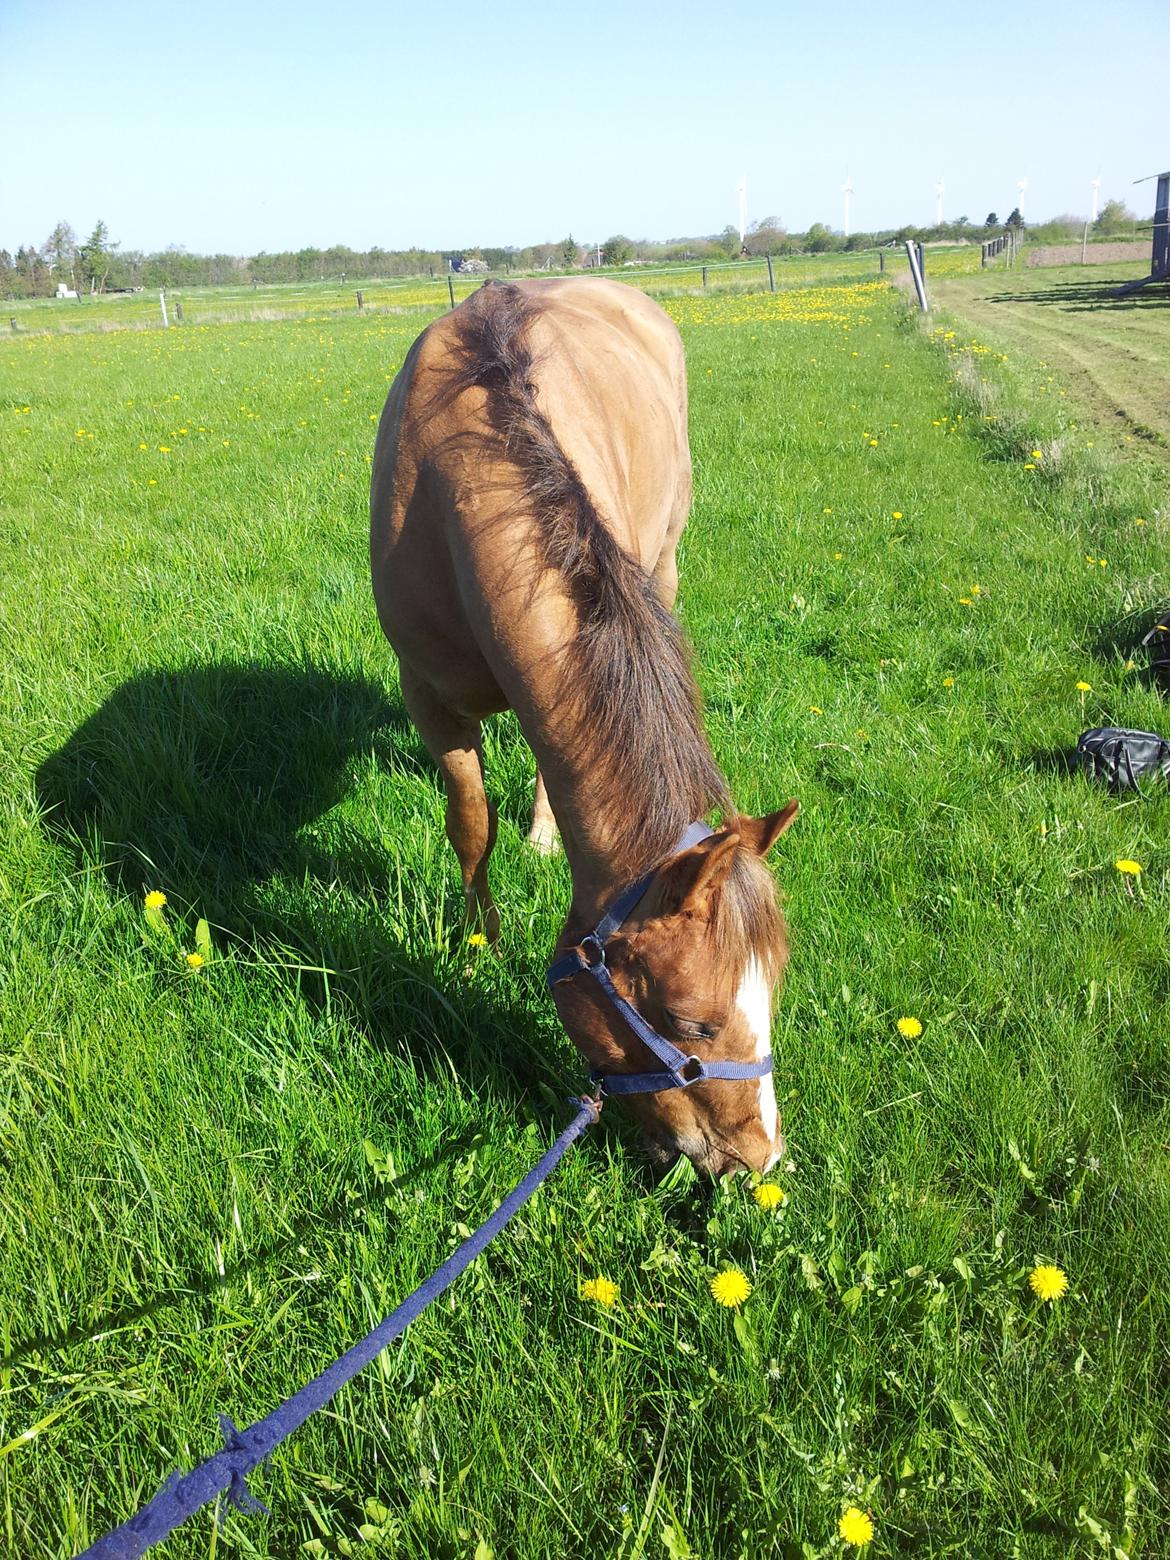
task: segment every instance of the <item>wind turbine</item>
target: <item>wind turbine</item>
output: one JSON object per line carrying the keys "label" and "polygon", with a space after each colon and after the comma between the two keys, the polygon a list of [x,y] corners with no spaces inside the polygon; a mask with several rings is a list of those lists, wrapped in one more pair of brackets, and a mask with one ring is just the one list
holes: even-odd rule
{"label": "wind turbine", "polygon": [[740,177],[737,185],[739,224],[739,230],[741,246],[744,244],[746,232],[747,186],[746,173]]}
{"label": "wind turbine", "polygon": [[944,180],[941,175],[935,187],[936,199],[936,226],[941,226],[943,218],[942,214],[943,210]]}
{"label": "wind turbine", "polygon": [[1026,176],[1017,182],[1017,188],[1019,192],[1018,210],[1022,222],[1025,214],[1025,197],[1028,185],[1028,180]]}
{"label": "wind turbine", "polygon": [[847,174],[846,182],[841,187],[844,198],[844,236],[848,237],[850,233],[850,202],[853,191],[851,176]]}
{"label": "wind turbine", "polygon": [[1092,197],[1092,213],[1091,222],[1095,223],[1098,216],[1098,209],[1099,193],[1102,181],[1099,174],[1091,181]]}

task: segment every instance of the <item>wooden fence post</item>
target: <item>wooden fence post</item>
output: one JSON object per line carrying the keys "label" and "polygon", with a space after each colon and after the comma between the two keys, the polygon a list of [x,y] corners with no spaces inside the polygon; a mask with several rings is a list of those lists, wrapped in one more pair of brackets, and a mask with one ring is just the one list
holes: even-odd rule
{"label": "wooden fence post", "polygon": [[183,320],[183,313],[181,300],[177,300],[175,305],[176,311],[176,322],[181,324]]}
{"label": "wooden fence post", "polygon": [[884,274],[885,266],[884,249],[879,249],[879,274]]}
{"label": "wooden fence post", "polygon": [[10,318],[10,326],[12,331],[15,332],[18,330],[18,325],[17,318],[14,316]]}
{"label": "wooden fence post", "polygon": [[702,285],[704,289],[708,287],[708,268],[705,264],[702,268]]}
{"label": "wooden fence post", "polygon": [[775,292],[775,286],[772,262],[772,258],[770,254],[766,256],[767,262],[767,266],[770,292]]}
{"label": "wooden fence post", "polygon": [[454,310],[455,304],[453,285],[453,280],[451,274],[449,273],[447,278],[449,287],[450,307]]}
{"label": "wooden fence post", "polygon": [[359,312],[362,312],[364,306],[363,303],[363,292],[359,289],[356,294],[357,300],[357,308]]}
{"label": "wooden fence post", "polygon": [[166,329],[169,325],[165,300],[165,295],[164,291],[160,289],[159,296],[163,327]]}

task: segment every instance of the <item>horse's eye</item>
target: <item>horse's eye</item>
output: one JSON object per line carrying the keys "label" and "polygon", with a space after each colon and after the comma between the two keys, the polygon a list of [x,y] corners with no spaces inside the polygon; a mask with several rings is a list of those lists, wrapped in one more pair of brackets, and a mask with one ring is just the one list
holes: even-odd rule
{"label": "horse's eye", "polygon": [[666,1015],[673,1029],[681,1036],[686,1038],[707,1040],[716,1037],[719,1028],[713,1024],[683,1017],[667,1010]]}

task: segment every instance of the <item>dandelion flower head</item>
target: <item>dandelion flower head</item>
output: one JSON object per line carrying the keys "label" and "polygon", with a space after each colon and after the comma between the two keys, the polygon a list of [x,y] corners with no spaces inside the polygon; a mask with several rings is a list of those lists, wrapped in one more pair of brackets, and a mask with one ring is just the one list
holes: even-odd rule
{"label": "dandelion flower head", "polygon": [[619,1286],[609,1278],[602,1276],[593,1279],[585,1280],[581,1285],[580,1292],[582,1298],[592,1300],[605,1307],[612,1308],[616,1305],[619,1294]]}
{"label": "dandelion flower head", "polygon": [[205,963],[203,955],[197,952],[189,952],[186,956],[186,964],[193,970],[197,970],[203,967]]}
{"label": "dandelion flower head", "polygon": [[874,1535],[873,1521],[869,1515],[858,1508],[850,1506],[842,1515],[839,1521],[839,1535],[845,1543],[859,1547],[869,1544],[872,1540]]}
{"label": "dandelion flower head", "polygon": [[1039,1265],[1034,1268],[1029,1277],[1029,1284],[1034,1294],[1043,1302],[1052,1302],[1062,1298],[1068,1290],[1068,1281],[1067,1276],[1062,1269],[1054,1265]]}
{"label": "dandelion flower head", "polygon": [[780,1187],[772,1183],[764,1183],[754,1188],[752,1194],[758,1206],[763,1210],[768,1211],[775,1208],[787,1200],[786,1195]]}
{"label": "dandelion flower head", "polygon": [[167,899],[165,893],[155,890],[147,893],[145,897],[145,907],[148,909],[160,909],[166,905]]}
{"label": "dandelion flower head", "polygon": [[909,1039],[916,1039],[923,1033],[923,1026],[920,1020],[912,1015],[898,1018],[896,1027],[903,1037]]}
{"label": "dandelion flower head", "polygon": [[710,1289],[713,1297],[720,1305],[730,1308],[738,1307],[748,1298],[752,1291],[751,1282],[743,1272],[735,1268],[728,1268],[713,1277],[710,1281]]}
{"label": "dandelion flower head", "polygon": [[1142,869],[1140,864],[1135,860],[1126,858],[1115,861],[1116,870],[1124,875],[1132,876],[1136,877],[1141,875]]}

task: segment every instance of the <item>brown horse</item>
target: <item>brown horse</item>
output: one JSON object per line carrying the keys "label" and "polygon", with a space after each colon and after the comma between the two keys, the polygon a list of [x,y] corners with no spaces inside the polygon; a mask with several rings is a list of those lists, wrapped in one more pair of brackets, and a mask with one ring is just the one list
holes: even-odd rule
{"label": "brown horse", "polygon": [[[422,332],[391,388],[379,427],[370,493],[373,585],[380,621],[399,658],[403,701],[446,782],[448,835],[461,866],[470,922],[495,940],[499,924],[486,879],[497,819],[484,787],[479,723],[489,714],[512,707],[539,763],[531,840],[547,847],[559,832],[572,874],[573,899],[557,950],[582,946],[621,890],[652,874],[601,958],[613,987],[692,1070],[629,1100],[660,1158],[682,1151],[712,1174],[773,1164],[783,1148],[767,1056],[772,998],[788,956],[784,925],[764,857],[797,811],[795,802],[763,818],[739,816],[707,743],[685,643],[671,610],[677,587],[675,553],[691,498],[685,370],[679,333],[660,308],[633,287],[585,278],[488,285]],[[597,1070],[610,1075],[645,1072],[647,1050],[611,996],[584,977],[557,979],[554,997],[569,1035]],[[718,807],[726,822],[701,842],[679,849],[686,826]],[[699,1063],[709,1056],[733,1065],[708,1079]]]}

